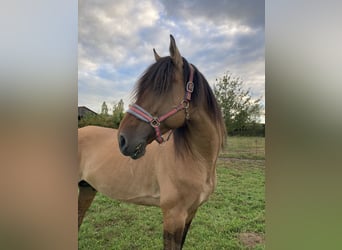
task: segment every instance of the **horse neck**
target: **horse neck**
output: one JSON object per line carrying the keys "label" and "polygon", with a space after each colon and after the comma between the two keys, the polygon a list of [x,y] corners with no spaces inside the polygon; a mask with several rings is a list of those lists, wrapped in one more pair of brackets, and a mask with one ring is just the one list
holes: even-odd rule
{"label": "horse neck", "polygon": [[191,142],[191,147],[195,154],[198,155],[206,161],[212,166],[215,165],[218,154],[220,150],[222,141],[220,131],[210,118],[209,115],[202,111],[203,112],[194,112],[191,117],[188,123],[188,130],[189,142]]}

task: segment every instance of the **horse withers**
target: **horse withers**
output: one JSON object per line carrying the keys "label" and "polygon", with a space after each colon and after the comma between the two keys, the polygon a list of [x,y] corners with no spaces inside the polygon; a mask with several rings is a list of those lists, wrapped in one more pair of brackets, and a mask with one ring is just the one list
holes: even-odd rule
{"label": "horse withers", "polygon": [[199,206],[205,202],[213,192],[216,184],[216,161],[225,137],[225,128],[220,109],[207,81],[197,68],[181,56],[174,39],[171,34],[170,39],[170,56],[160,57],[153,49],[156,62],[149,67],[138,81],[134,91],[135,103],[130,106],[122,121],[118,130],[94,126],[90,126],[79,129],[79,188],[78,215],[80,227],[85,213],[98,191],[113,199],[143,205],[151,205],[160,207],[163,213],[164,249],[182,249],[191,222]]}

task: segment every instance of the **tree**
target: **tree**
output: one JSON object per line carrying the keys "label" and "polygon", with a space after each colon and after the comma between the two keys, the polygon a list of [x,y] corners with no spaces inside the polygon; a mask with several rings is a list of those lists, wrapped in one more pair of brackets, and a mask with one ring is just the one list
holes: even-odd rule
{"label": "tree", "polygon": [[241,134],[242,131],[254,126],[250,126],[258,122],[259,117],[261,112],[261,108],[260,99],[253,100],[250,93],[250,89],[246,90],[243,87],[243,81],[238,77],[233,77],[231,73],[226,73],[222,78],[216,79],[216,83],[214,85],[214,93],[218,102],[221,106],[228,134]]}
{"label": "tree", "polygon": [[116,104],[114,104],[113,109],[113,120],[114,124],[118,125],[116,126],[118,127],[124,115],[124,103],[122,99],[120,99],[120,101]]}
{"label": "tree", "polygon": [[108,108],[106,102],[103,102],[101,110],[101,115],[108,115]]}
{"label": "tree", "polygon": [[82,127],[90,125],[94,125],[99,126],[113,128],[118,128],[121,121],[124,115],[124,103],[122,99],[116,104],[114,104],[113,111],[113,115],[109,115],[108,112],[108,108],[106,103],[104,101],[101,107],[101,113],[96,115],[92,114],[88,114],[83,117],[78,123],[78,127]]}

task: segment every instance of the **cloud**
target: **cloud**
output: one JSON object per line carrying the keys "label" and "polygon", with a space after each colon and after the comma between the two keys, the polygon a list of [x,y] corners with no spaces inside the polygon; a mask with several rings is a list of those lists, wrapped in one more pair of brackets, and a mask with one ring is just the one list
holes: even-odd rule
{"label": "cloud", "polygon": [[215,24],[230,23],[234,23],[255,28],[264,27],[265,13],[265,0],[230,0],[226,1],[224,0],[220,1],[194,0],[187,1],[177,0],[172,1],[166,0],[161,0],[162,3],[165,9],[165,14],[171,18],[191,19],[195,19],[199,17],[206,18],[208,22],[214,22]]}
{"label": "cloud", "polygon": [[251,1],[239,0],[219,0],[214,2],[201,0],[195,1],[174,1],[160,0],[138,1],[128,0],[106,1],[86,1],[79,1],[79,105],[85,105],[94,109],[99,109],[103,101],[113,102],[123,98],[126,106],[130,101],[130,94],[136,81],[147,67],[154,62],[152,48],[156,48],[159,54],[164,56],[169,54],[169,34],[173,34],[182,55],[197,66],[212,85],[218,77],[228,71],[242,78],[255,97],[264,96],[264,1],[256,0]]}

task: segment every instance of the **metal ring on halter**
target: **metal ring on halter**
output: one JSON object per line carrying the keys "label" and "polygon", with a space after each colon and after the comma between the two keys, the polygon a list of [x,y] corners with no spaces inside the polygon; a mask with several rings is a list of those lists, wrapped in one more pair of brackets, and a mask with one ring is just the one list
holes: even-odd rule
{"label": "metal ring on halter", "polygon": [[183,100],[181,101],[181,105],[182,105],[184,109],[188,109],[189,107],[189,103],[190,105],[189,101],[185,100]]}
{"label": "metal ring on halter", "polygon": [[188,83],[187,81],[186,87],[186,91],[190,93],[192,93],[194,89],[194,83],[189,81]]}
{"label": "metal ring on halter", "polygon": [[160,122],[158,118],[154,117],[150,122],[150,125],[155,128],[160,126]]}

